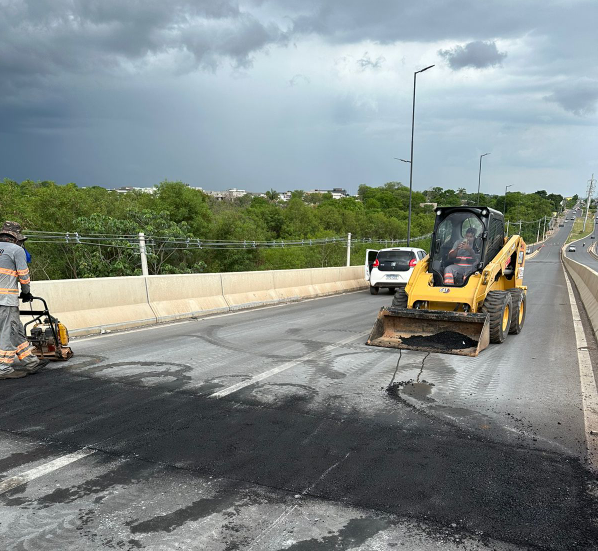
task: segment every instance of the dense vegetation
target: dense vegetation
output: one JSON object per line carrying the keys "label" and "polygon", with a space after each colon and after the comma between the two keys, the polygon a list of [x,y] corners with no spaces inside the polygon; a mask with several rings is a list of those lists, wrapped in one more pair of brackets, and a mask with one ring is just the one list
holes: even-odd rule
{"label": "dense vegetation", "polygon": [[[144,232],[148,237],[149,272],[155,274],[280,269],[344,265],[346,256],[346,244],[328,243],[307,246],[310,239],[344,237],[350,232],[355,239],[401,240],[406,238],[409,189],[399,183],[391,182],[379,187],[359,186],[358,198],[351,197],[335,200],[330,195],[306,194],[298,190],[287,203],[281,202],[273,190],[265,197],[244,196],[233,201],[218,202],[181,182],[161,182],[153,194],[138,192],[122,194],[101,187],[81,188],[73,184],[62,186],[49,182],[16,182],[5,179],[0,185],[0,214],[3,219],[19,221],[30,236],[27,247],[34,257],[31,266],[35,279],[74,278],[141,274],[137,233]],[[523,219],[522,232],[527,242],[535,241],[538,224],[524,222],[537,220],[560,209],[563,197],[539,191],[531,194],[510,191],[506,198],[506,216],[512,223]],[[443,205],[477,204],[476,194],[435,187],[425,192],[413,192],[412,238],[431,233],[434,219],[433,206],[419,204],[436,203]],[[362,264],[366,248],[379,248],[385,245],[354,242],[352,249],[352,264]],[[198,248],[198,242],[213,240],[247,243],[239,248]],[[479,202],[502,211],[506,197],[483,195]],[[277,246],[268,248],[253,247],[253,241],[277,241]],[[305,240],[306,246],[289,246],[291,240]],[[83,237],[97,236],[93,246]],[[427,248],[427,240],[420,240],[417,245]]]}

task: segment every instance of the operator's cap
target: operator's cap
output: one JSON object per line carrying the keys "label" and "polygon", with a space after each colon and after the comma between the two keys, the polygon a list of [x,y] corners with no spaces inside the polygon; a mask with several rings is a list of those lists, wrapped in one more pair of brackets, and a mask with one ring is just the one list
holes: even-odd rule
{"label": "operator's cap", "polygon": [[18,241],[24,241],[28,238],[21,233],[22,229],[20,224],[16,222],[12,221],[6,221],[0,230],[0,234],[5,234],[10,236],[14,238]]}

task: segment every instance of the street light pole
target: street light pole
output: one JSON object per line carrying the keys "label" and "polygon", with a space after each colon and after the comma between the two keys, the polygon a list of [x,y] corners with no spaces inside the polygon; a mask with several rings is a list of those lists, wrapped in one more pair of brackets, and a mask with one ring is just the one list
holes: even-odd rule
{"label": "street light pole", "polygon": [[480,154],[479,166],[479,170],[478,187],[478,191],[477,196],[478,194],[477,200],[478,206],[480,203],[480,187],[481,177],[482,159],[483,157],[488,155],[491,153],[486,153],[481,155]]}
{"label": "street light pole", "polygon": [[505,188],[505,193],[503,211],[503,215],[506,215],[506,197],[508,188],[512,187],[515,184],[510,184],[512,185],[507,185]]}
{"label": "street light pole", "polygon": [[410,246],[411,228],[412,202],[412,186],[413,164],[414,136],[414,124],[415,108],[416,86],[416,77],[418,73],[421,73],[435,66],[431,65],[423,69],[415,72],[414,73],[413,100],[412,109],[412,121],[411,144],[410,167],[410,177],[409,196],[408,219],[407,246]]}

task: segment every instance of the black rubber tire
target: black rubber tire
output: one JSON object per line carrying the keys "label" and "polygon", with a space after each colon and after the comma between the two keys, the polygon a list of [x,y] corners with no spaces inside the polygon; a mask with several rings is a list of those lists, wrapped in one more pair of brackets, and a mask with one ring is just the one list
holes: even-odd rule
{"label": "black rubber tire", "polygon": [[[520,289],[512,289],[508,291],[511,295],[512,304],[511,315],[511,320],[509,334],[519,334],[523,327],[526,315],[526,293]],[[520,312],[521,314],[521,320],[520,317]]]}
{"label": "black rubber tire", "polygon": [[408,300],[408,296],[406,292],[404,287],[399,287],[396,291],[393,298],[392,303],[392,308],[407,308]]}
{"label": "black rubber tire", "polygon": [[370,286],[370,294],[375,295],[377,295],[379,290],[378,288],[374,286]]}
{"label": "black rubber tire", "polygon": [[[512,307],[511,294],[507,291],[490,291],[487,295],[482,308],[482,311],[489,314],[490,318],[489,322],[490,338],[490,343],[501,343],[505,340],[510,328]],[[506,307],[509,309],[509,317],[504,327],[504,316]]]}

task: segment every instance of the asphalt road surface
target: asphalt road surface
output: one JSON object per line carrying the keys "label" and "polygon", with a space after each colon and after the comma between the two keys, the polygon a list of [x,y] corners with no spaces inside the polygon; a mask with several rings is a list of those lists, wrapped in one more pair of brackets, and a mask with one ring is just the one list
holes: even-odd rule
{"label": "asphalt road surface", "polygon": [[527,320],[523,332],[473,358],[404,351],[395,378],[406,383],[396,396],[384,392],[400,359],[397,351],[364,346],[379,307],[390,304],[390,295],[371,296],[367,291],[74,341],[75,358],[33,376],[0,383],[0,549],[69,550],[123,549],[274,550],[499,549],[595,549],[598,542],[596,480],[586,465],[584,415],[572,311],[558,254],[569,228],[562,228],[526,266],[524,283],[529,287]]}

